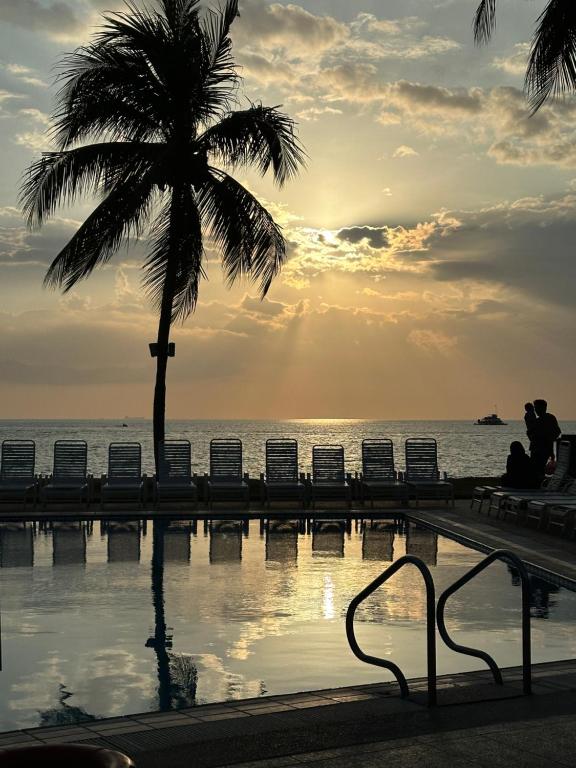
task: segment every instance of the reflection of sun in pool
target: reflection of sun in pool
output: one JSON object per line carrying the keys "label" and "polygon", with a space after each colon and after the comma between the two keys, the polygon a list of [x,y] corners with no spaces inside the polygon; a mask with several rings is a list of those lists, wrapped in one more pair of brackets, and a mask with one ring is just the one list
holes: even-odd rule
{"label": "reflection of sun in pool", "polygon": [[331,619],[335,618],[336,614],[334,603],[334,585],[330,575],[326,574],[324,578],[323,595],[323,617],[326,619]]}

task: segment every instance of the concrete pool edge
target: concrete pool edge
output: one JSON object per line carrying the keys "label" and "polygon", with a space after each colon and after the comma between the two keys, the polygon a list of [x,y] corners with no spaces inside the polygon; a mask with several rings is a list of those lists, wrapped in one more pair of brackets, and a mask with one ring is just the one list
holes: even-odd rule
{"label": "concrete pool edge", "polygon": [[521,695],[521,667],[504,669],[505,687],[494,686],[488,671],[439,676],[439,707],[429,710],[425,705],[426,679],[410,680],[411,695],[408,700],[399,699],[396,683],[380,683],[204,705],[185,710],[135,715],[101,720],[65,727],[34,728],[0,734],[0,748],[61,743],[87,743],[120,750],[132,756],[139,766],[186,764],[185,759],[193,749],[196,766],[218,766],[246,760],[255,760],[378,740],[392,740],[405,737],[481,726],[500,727],[504,721],[520,716],[541,716],[544,711],[560,714],[573,712],[576,699],[576,660],[533,665],[534,694],[528,698]]}

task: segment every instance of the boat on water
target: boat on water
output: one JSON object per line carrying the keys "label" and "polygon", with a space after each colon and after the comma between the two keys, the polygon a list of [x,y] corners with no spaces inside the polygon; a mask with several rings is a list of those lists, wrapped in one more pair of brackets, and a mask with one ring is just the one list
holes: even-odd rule
{"label": "boat on water", "polygon": [[506,423],[495,413],[491,414],[477,420],[476,425],[487,425],[491,426],[506,425]]}

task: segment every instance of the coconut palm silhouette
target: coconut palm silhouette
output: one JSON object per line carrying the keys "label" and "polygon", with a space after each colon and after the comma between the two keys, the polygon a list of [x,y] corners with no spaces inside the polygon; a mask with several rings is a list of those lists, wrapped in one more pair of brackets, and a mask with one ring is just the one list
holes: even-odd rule
{"label": "coconut palm silhouette", "polygon": [[[525,87],[533,112],[537,111],[549,97],[556,96],[576,90],[576,8],[572,0],[550,0],[538,18],[537,25],[532,41],[525,79]],[[481,0],[474,17],[474,29],[475,41],[479,44],[487,42],[494,31],[496,20],[496,0]]]}
{"label": "coconut palm silhouette", "polygon": [[104,14],[103,25],[90,42],[64,57],[60,77],[62,83],[53,117],[56,151],[44,154],[26,170],[20,198],[30,226],[40,226],[61,204],[73,202],[80,193],[94,193],[104,198],[50,264],[44,284],[68,291],[114,255],[132,237],[148,234],[151,249],[143,265],[145,287],[159,314],[157,338],[150,351],[157,361],[153,411],[155,457],[165,434],[166,375],[172,322],[185,320],[195,308],[203,269],[205,235],[220,253],[227,284],[245,276],[258,283],[263,297],[284,262],[286,251],[281,229],[260,202],[227,172],[251,165],[264,176],[270,169],[279,186],[296,174],[305,161],[305,153],[296,135],[294,122],[278,108],[254,104],[238,110],[239,75],[231,51],[230,27],[238,14],[238,0],[229,0],[218,10],[200,8],[200,0],[156,0],[152,6],[138,7],[130,1],[123,12]]}

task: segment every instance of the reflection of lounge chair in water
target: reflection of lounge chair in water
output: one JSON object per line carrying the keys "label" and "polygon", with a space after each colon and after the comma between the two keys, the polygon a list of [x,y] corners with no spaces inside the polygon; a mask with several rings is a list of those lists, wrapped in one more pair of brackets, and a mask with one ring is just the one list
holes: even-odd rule
{"label": "reflection of lounge chair in water", "polygon": [[27,501],[31,501],[35,507],[37,496],[37,480],[35,476],[35,442],[30,440],[3,440],[2,445],[2,451],[0,469],[0,501],[13,502],[22,502],[24,510]]}
{"label": "reflection of lounge chair in water", "polygon": [[418,527],[409,523],[406,534],[406,554],[413,555],[424,561],[427,565],[436,566],[437,562],[438,542],[438,537],[436,533],[428,529]]}
{"label": "reflection of lounge chair in water", "polygon": [[394,547],[393,547],[395,532],[393,526],[387,528],[366,526],[363,531],[362,550],[362,558],[366,560],[374,560],[386,562],[392,562],[394,558]]}
{"label": "reflection of lounge chair in water", "polygon": [[266,529],[266,536],[265,557],[266,561],[293,563],[297,561],[298,551],[298,531],[294,529],[290,530],[274,530]]}
{"label": "reflection of lounge chair in water", "polygon": [[32,528],[26,524],[20,524],[16,527],[12,526],[4,526],[0,527],[0,567],[32,567],[34,562],[34,533]]}
{"label": "reflection of lounge chair in water", "polygon": [[108,521],[105,526],[107,534],[108,562],[140,562],[140,557],[141,531],[139,522],[118,522]]}
{"label": "reflection of lounge chair in water", "polygon": [[211,526],[209,534],[210,538],[209,555],[209,559],[211,563],[241,561],[242,555],[242,532],[241,528],[232,529],[228,531],[218,530],[214,530]]}
{"label": "reflection of lounge chair in water", "polygon": [[180,524],[172,524],[166,528],[163,534],[163,542],[164,558],[166,562],[189,562],[191,551],[191,535],[192,525],[188,522]]}
{"label": "reflection of lounge chair in water", "polygon": [[322,521],[321,525],[314,524],[312,534],[312,552],[314,553],[330,555],[338,557],[344,557],[344,549],[345,525],[340,525],[341,521]]}
{"label": "reflection of lounge chair in water", "polygon": [[77,523],[73,525],[54,523],[52,527],[53,559],[54,566],[86,564],[86,531],[85,526],[81,523]]}

